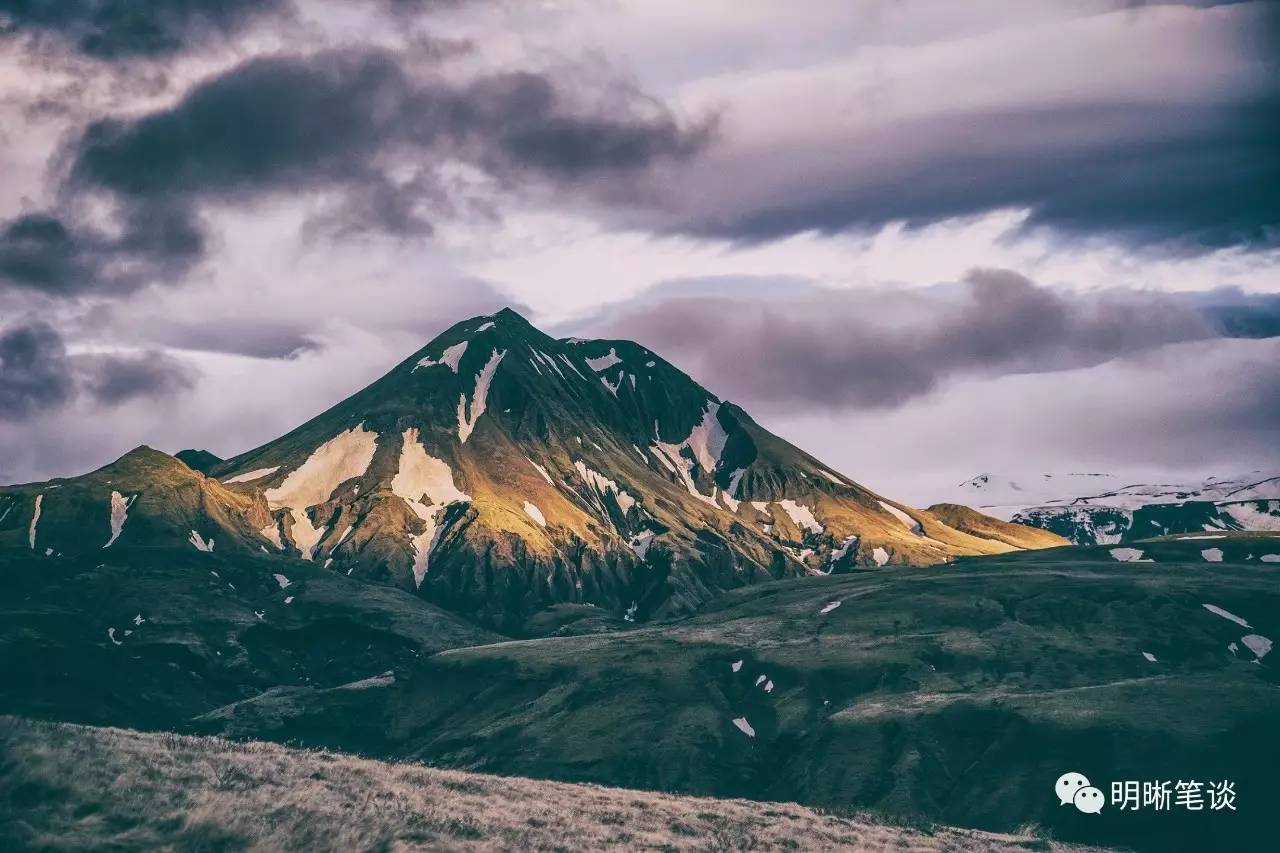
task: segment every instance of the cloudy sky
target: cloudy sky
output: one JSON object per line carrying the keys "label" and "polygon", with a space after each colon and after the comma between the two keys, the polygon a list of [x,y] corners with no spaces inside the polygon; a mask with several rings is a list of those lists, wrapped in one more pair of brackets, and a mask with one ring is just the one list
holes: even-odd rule
{"label": "cloudy sky", "polygon": [[275,436],[366,384],[456,320],[511,304],[553,334],[638,338],[773,429],[869,486],[923,504],[977,472],[1109,471],[1147,480],[1280,469],[1280,22],[1276,3],[949,0],[543,0],[144,0],[0,1],[0,483],[84,472],[143,442],[172,452],[193,445],[227,457]]}

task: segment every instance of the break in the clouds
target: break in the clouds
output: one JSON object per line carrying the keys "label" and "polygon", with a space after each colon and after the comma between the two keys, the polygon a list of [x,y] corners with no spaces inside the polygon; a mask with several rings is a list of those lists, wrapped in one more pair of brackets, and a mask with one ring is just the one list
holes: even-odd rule
{"label": "break in the clouds", "polygon": [[[1181,296],[1116,290],[1085,294],[1056,292],[1010,270],[974,269],[961,284],[907,292],[892,290],[835,293],[810,288],[797,294],[794,283],[752,288],[733,280],[707,289],[716,295],[641,299],[590,328],[606,336],[642,340],[725,397],[759,408],[784,411],[901,406],[957,377],[1056,372],[1088,367],[1176,343],[1231,336],[1268,336],[1267,323],[1275,309],[1269,302],[1237,294]],[[1229,323],[1211,309],[1224,303],[1234,306]],[[669,284],[659,294],[681,289]]]}

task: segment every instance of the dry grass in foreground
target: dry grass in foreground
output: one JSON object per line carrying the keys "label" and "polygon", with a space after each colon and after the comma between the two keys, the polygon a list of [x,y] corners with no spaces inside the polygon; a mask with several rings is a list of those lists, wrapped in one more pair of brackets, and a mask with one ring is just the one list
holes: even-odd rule
{"label": "dry grass in foreground", "polygon": [[763,850],[966,851],[1079,849],[1027,837],[1003,836],[948,828],[912,829],[826,814],[798,805],[703,798],[439,770],[409,763],[387,763],[328,752],[295,750],[276,745],[45,723],[0,716],[0,849],[344,850]]}

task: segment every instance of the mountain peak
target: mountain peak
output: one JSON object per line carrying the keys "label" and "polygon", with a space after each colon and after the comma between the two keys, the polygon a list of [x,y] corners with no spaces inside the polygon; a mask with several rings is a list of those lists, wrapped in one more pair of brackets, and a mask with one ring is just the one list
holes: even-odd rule
{"label": "mountain peak", "polygon": [[116,465],[133,462],[166,462],[175,458],[168,454],[146,445],[142,444],[128,451],[111,464]]}
{"label": "mountain peak", "polygon": [[171,472],[177,474],[185,472],[186,476],[193,476],[193,472],[182,461],[175,457],[146,445],[139,445],[94,473],[108,475],[114,478],[125,477],[130,478],[135,477],[152,478],[161,476],[161,472]]}
{"label": "mountain peak", "polygon": [[522,315],[509,306],[493,313],[476,315],[454,323],[431,339],[399,367],[427,360],[423,367],[449,362],[440,359],[449,348],[456,348],[457,355],[451,358],[458,359],[466,348],[463,344],[491,344],[500,348],[520,342],[536,341],[540,344],[545,341],[553,340],[540,331]]}
{"label": "mountain peak", "polygon": [[458,322],[449,328],[445,334],[456,329],[469,329],[473,332],[482,328],[486,330],[491,326],[509,329],[529,329],[536,328],[527,318],[517,311],[510,307],[505,307],[492,313],[476,315]]}
{"label": "mountain peak", "polygon": [[175,454],[175,457],[197,472],[207,474],[223,461],[220,457],[204,449],[184,449]]}
{"label": "mountain peak", "polygon": [[[718,590],[767,579],[903,563],[937,563],[959,555],[1003,552],[1021,541],[1016,527],[995,529],[967,512],[961,520],[974,534],[949,526],[933,515],[887,502],[767,430],[641,344],[626,340],[558,340],[537,329],[515,310],[509,308],[457,322],[380,379],[277,439],[198,473],[189,462],[142,445],[73,488],[69,482],[41,503],[44,547],[70,551],[83,524],[78,508],[88,506],[104,542],[129,520],[123,544],[163,541],[179,548],[308,560],[359,579],[391,584],[489,624],[517,633],[546,606],[591,604],[635,621],[694,609]],[[9,538],[30,544],[30,518],[16,517]]]}

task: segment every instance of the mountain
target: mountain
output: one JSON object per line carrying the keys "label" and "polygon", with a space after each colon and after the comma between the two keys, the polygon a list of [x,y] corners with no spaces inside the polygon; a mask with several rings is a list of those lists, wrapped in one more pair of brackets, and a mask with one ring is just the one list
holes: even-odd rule
{"label": "mountain", "polygon": [[1029,527],[1024,524],[1015,524],[984,514],[964,505],[948,503],[933,504],[924,510],[953,528],[977,537],[1004,542],[1015,548],[1022,549],[1052,548],[1067,544],[1063,537],[1054,532]]}
{"label": "mountain", "polygon": [[0,489],[0,549],[27,550],[50,557],[90,553],[131,546],[190,548],[208,552],[219,546],[223,552],[257,552],[262,540],[258,531],[273,523],[265,500],[229,487],[194,470],[168,454],[141,445],[100,470],[78,477]]}
{"label": "mountain", "polygon": [[[1273,831],[1264,809],[1225,814],[1082,815],[1049,797],[1052,781],[1069,768],[1103,779],[1234,779],[1244,799],[1269,785],[1280,757],[1273,654],[1280,536],[1219,531],[1111,547],[1044,547],[1064,540],[953,504],[918,510],[876,495],[775,436],[638,344],[621,341],[556,341],[508,311],[460,323],[370,386],[278,439],[202,472],[145,446],[85,476],[0,488],[0,715],[267,740],[546,779],[852,808],[1005,832],[1036,822],[1058,839],[1131,846],[1253,849]],[[64,782],[25,785],[0,803],[63,802]],[[86,846],[110,846],[116,830],[85,815]],[[227,792],[238,771],[195,782],[197,798]],[[0,784],[18,771],[0,750]]]}
{"label": "mountain", "polygon": [[955,499],[969,504],[994,517],[1050,531],[1081,545],[1128,543],[1155,536],[1211,531],[1280,531],[1280,476],[1257,470],[1239,477],[1212,477],[1198,483],[1176,484],[1129,483],[1107,473],[1048,474],[1015,480],[991,474],[981,474],[957,487]]}
{"label": "mountain", "polygon": [[207,473],[224,460],[207,450],[201,449],[185,449],[174,454],[176,458],[191,468],[202,473]]}
{"label": "mountain", "polygon": [[144,447],[87,476],[0,490],[0,545],[54,557],[95,554],[106,548],[171,548],[308,560],[331,572],[408,591],[486,627],[517,635],[597,622],[601,610],[630,622],[690,613],[724,590],[764,581],[901,564],[922,565],[1061,542],[1013,525],[949,524],[942,517],[880,497],[757,425],[743,409],[720,399],[640,344],[619,340],[560,340],[547,336],[511,310],[458,323],[374,383],[274,441],[220,463],[189,453],[190,466]]}

